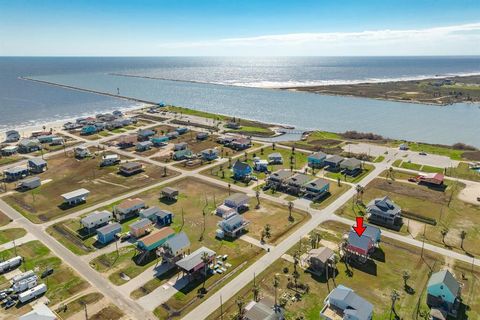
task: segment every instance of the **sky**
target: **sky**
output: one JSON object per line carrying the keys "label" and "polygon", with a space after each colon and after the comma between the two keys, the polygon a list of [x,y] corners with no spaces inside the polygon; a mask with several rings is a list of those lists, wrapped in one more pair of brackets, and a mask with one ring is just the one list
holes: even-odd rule
{"label": "sky", "polygon": [[480,55],[480,0],[458,0],[383,0],[379,1],[359,0],[306,1],[256,0],[229,1],[225,0],[159,0],[155,1],[67,0],[62,1],[46,0],[29,1],[21,0],[0,1],[0,55],[6,56],[349,56],[422,55]]}

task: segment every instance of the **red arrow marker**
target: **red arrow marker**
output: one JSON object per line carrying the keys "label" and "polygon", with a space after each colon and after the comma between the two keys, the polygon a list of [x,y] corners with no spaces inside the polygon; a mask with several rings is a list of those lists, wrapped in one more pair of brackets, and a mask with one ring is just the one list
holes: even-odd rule
{"label": "red arrow marker", "polygon": [[361,237],[361,236],[366,229],[367,228],[363,226],[363,217],[357,217],[356,220],[356,226],[353,226],[354,231],[356,232],[359,237]]}

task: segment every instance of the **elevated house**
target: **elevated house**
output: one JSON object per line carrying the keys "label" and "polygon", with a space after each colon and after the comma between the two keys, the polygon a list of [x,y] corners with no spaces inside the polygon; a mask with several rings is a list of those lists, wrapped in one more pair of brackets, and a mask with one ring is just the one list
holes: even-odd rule
{"label": "elevated house", "polygon": [[236,209],[228,206],[224,204],[222,204],[216,208],[215,213],[217,215],[223,218],[223,219],[227,219],[229,217],[238,213]]}
{"label": "elevated house", "polygon": [[29,171],[32,173],[38,174],[39,173],[43,173],[47,168],[47,162],[44,160],[40,158],[32,158],[34,159],[29,159],[28,162]]}
{"label": "elevated house", "polygon": [[377,198],[372,200],[367,204],[366,208],[367,218],[369,222],[378,224],[383,225],[389,227],[402,226],[401,208],[396,204],[387,196],[381,198]]}
{"label": "elevated house", "polygon": [[51,141],[50,144],[51,146],[55,146],[64,145],[65,143],[65,139],[62,137],[60,137],[54,136]]}
{"label": "elevated house", "polygon": [[21,137],[18,131],[14,130],[7,130],[5,134],[5,141],[8,142],[15,142],[19,141]]}
{"label": "elevated house", "polygon": [[[203,274],[205,269],[205,263],[208,264],[212,263],[215,259],[216,255],[216,252],[208,248],[204,247],[200,247],[200,248],[176,262],[176,265],[186,274],[190,276],[195,276],[199,274]],[[203,259],[204,255],[207,259],[206,263]]]}
{"label": "elevated house", "polygon": [[138,139],[136,135],[121,135],[118,140],[117,145],[120,149],[124,149],[132,147],[137,143]]}
{"label": "elevated house", "polygon": [[138,141],[145,141],[149,140],[149,138],[154,136],[157,133],[153,130],[149,129],[145,129],[143,130],[139,130],[137,133],[137,137]]}
{"label": "elevated house", "polygon": [[86,216],[80,220],[80,223],[82,227],[88,230],[95,229],[103,226],[107,224],[113,219],[113,214],[110,212],[105,210],[103,211],[96,211],[93,213]]}
{"label": "elevated house", "polygon": [[324,301],[324,306],[320,312],[320,318],[328,320],[371,320],[373,316],[373,305],[369,302],[357,294],[351,289],[342,285],[340,285],[331,291]]}
{"label": "elevated house", "polygon": [[311,176],[306,175],[306,174],[299,173],[286,179],[284,185],[284,190],[289,193],[295,195],[300,195],[304,189],[304,187],[308,182],[312,180]]}
{"label": "elevated house", "polygon": [[145,208],[146,206],[145,202],[141,199],[139,198],[136,198],[132,199],[128,199],[123,201],[119,204],[114,207],[114,215],[117,220],[120,221],[130,218],[139,214],[140,210]]}
{"label": "elevated house", "polygon": [[100,130],[99,129],[96,125],[92,124],[88,124],[84,126],[83,126],[80,133],[82,135],[91,135],[96,133]]}
{"label": "elevated house", "polygon": [[268,155],[267,159],[269,164],[275,165],[278,164],[283,164],[283,157],[280,153],[276,152]]}
{"label": "elevated house", "polygon": [[152,206],[145,209],[140,210],[139,215],[140,218],[143,219],[148,219],[155,223],[156,223],[157,218],[156,217],[156,213],[160,212],[162,210],[158,207],[156,206]]}
{"label": "elevated house", "polygon": [[174,144],[173,150],[175,151],[184,150],[188,148],[188,143],[184,142],[182,142]]}
{"label": "elevated house", "polygon": [[324,161],[324,165],[328,171],[332,171],[335,172],[340,171],[340,165],[344,160],[344,158],[340,156],[336,155],[330,155],[332,156],[328,156]]}
{"label": "elevated house", "polygon": [[6,146],[1,149],[1,155],[4,156],[9,156],[13,155],[17,153],[19,148],[18,146],[10,145],[8,146]]}
{"label": "elevated house", "polygon": [[197,132],[196,138],[197,140],[202,141],[208,139],[209,135],[207,132],[199,132],[198,134]]}
{"label": "elevated house", "polygon": [[179,135],[181,135],[187,133],[189,129],[186,127],[179,127],[175,129],[176,133],[177,131]]}
{"label": "elevated house", "polygon": [[12,167],[8,168],[3,171],[5,181],[16,181],[24,178],[28,176],[29,174],[29,168],[26,166],[15,166],[17,167]]}
{"label": "elevated house", "polygon": [[239,180],[243,180],[249,177],[252,172],[252,169],[248,163],[237,160],[234,164],[232,168],[233,176],[234,179]]}
{"label": "elevated house", "polygon": [[19,152],[24,153],[29,153],[40,150],[42,147],[40,141],[37,139],[21,139],[18,144]]}
{"label": "elevated house", "polygon": [[30,190],[38,187],[41,185],[41,181],[39,177],[30,177],[25,179],[24,179],[18,183],[17,188],[17,189],[24,190]]}
{"label": "elevated house", "polygon": [[67,205],[72,206],[82,203],[86,202],[87,197],[90,193],[90,191],[84,188],[81,188],[61,195],[63,199],[63,203]]}
{"label": "elevated house", "polygon": [[233,149],[238,151],[247,149],[251,147],[251,140],[246,138],[237,138],[232,141],[229,146]]}
{"label": "elevated house", "polygon": [[268,187],[277,189],[278,190],[282,189],[282,187],[287,179],[294,175],[294,172],[284,169],[277,171],[269,175],[267,179],[267,183]]}
{"label": "elevated house", "polygon": [[97,234],[97,241],[102,244],[104,245],[116,240],[117,234],[121,233],[122,228],[120,224],[116,222],[115,223],[111,223],[104,226],[96,230]]}
{"label": "elevated house", "polygon": [[45,143],[50,143],[52,142],[54,138],[58,138],[54,135],[50,134],[46,135],[42,135],[37,137],[37,139],[38,139],[40,143],[44,144]]}
{"label": "elevated house", "polygon": [[352,176],[358,175],[362,170],[362,162],[359,160],[355,158],[347,158],[340,163],[340,169],[346,174]]}
{"label": "elevated house", "polygon": [[176,234],[165,242],[161,247],[157,249],[157,255],[163,258],[161,260],[170,263],[174,263],[180,260],[185,257],[188,252],[190,248],[191,244],[188,237],[183,231]]}
{"label": "elevated house", "polygon": [[31,138],[36,138],[40,136],[43,136],[51,134],[52,130],[48,131],[38,130],[40,131],[32,131],[30,137]]}
{"label": "elevated house", "polygon": [[370,256],[370,254],[374,252],[379,243],[381,239],[381,232],[379,228],[369,225],[365,225],[366,228],[361,237],[354,230],[350,230],[347,236],[347,240],[344,248],[346,252],[359,256],[364,260]]}
{"label": "elevated house", "polygon": [[268,169],[269,161],[262,159],[254,159],[253,164],[254,170],[260,172],[268,172]]}
{"label": "elevated house", "polygon": [[139,173],[143,171],[143,164],[139,162],[127,162],[122,164],[121,164],[119,168],[120,173],[121,173],[127,176],[133,175]]}
{"label": "elevated house", "polygon": [[309,155],[307,158],[308,166],[315,169],[321,168],[325,165],[325,161],[327,157],[327,154],[324,153],[319,151]]}
{"label": "elevated house", "polygon": [[231,238],[236,238],[243,234],[250,221],[245,219],[240,214],[235,214],[223,220],[218,223],[219,230],[217,230],[216,235],[218,238],[223,239],[224,237]]}
{"label": "elevated house", "polygon": [[201,156],[203,160],[208,161],[212,161],[218,158],[218,150],[214,148],[209,148],[211,149],[206,149],[202,151],[201,152]]}
{"label": "elevated house", "polygon": [[91,154],[88,148],[83,146],[79,146],[74,148],[74,154],[75,158],[80,159],[86,158],[87,157],[91,155]]}
{"label": "elevated house", "polygon": [[161,197],[165,199],[167,199],[173,201],[177,200],[177,198],[179,194],[179,190],[175,188],[170,187],[166,187],[161,190]]}
{"label": "elevated house", "polygon": [[248,208],[248,204],[250,199],[246,194],[240,193],[235,193],[227,197],[224,201],[224,205],[225,205],[236,210],[237,212],[242,211],[243,211]]}
{"label": "elevated house", "polygon": [[161,136],[155,136],[150,138],[150,141],[157,147],[164,146],[168,144],[169,139],[167,136],[163,135]]}
{"label": "elevated house", "polygon": [[153,225],[152,221],[146,218],[137,221],[129,225],[129,230],[132,235],[137,238],[141,237],[148,233],[150,229]]}
{"label": "elevated house", "polygon": [[174,217],[173,213],[167,210],[163,210],[161,209],[155,213],[156,221],[156,223],[160,226],[168,226],[172,224],[173,222],[173,217]]}
{"label": "elevated house", "polygon": [[[447,317],[442,319],[439,314],[447,314],[447,316],[456,317],[458,312],[458,309],[461,303],[461,286],[454,277],[448,270],[442,270],[431,275],[427,285],[427,305],[433,310],[432,314],[438,315],[434,318],[445,320]],[[434,311],[436,308],[438,311]]]}
{"label": "elevated house", "polygon": [[168,239],[172,238],[175,234],[174,230],[169,227],[164,227],[159,230],[144,237],[136,243],[139,250],[143,251],[150,252],[154,251],[165,243]]}
{"label": "elevated house", "polygon": [[170,131],[172,132],[168,132],[166,135],[170,140],[173,139],[175,139],[179,137],[179,133],[175,131]]}
{"label": "elevated house", "polygon": [[142,141],[138,143],[137,143],[136,147],[136,151],[142,152],[145,151],[150,150],[153,146],[153,142],[152,142],[148,140],[146,141]]}
{"label": "elevated house", "polygon": [[313,271],[322,274],[327,270],[325,269],[333,264],[335,254],[330,248],[326,247],[320,247],[322,248],[312,249],[308,252],[308,260],[309,268]]}
{"label": "elevated house", "polygon": [[102,159],[100,165],[101,167],[114,165],[119,164],[121,160],[120,159],[119,155],[115,154],[110,154],[102,156]]}
{"label": "elevated house", "polygon": [[193,154],[191,150],[187,149],[182,149],[184,150],[179,150],[174,152],[173,155],[173,160],[179,161],[189,159],[193,157]]}
{"label": "elevated house", "polygon": [[304,185],[304,191],[303,189],[304,196],[314,201],[319,199],[329,193],[329,191],[330,181],[322,178],[318,178],[314,180],[309,182]]}

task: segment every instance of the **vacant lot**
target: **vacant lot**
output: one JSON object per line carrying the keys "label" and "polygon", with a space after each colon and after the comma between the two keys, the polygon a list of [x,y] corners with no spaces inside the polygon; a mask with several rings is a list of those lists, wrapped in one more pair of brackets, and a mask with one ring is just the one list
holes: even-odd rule
{"label": "vacant lot", "polygon": [[[17,254],[23,257],[25,260],[21,267],[21,271],[33,270],[39,275],[49,267],[54,269],[53,274],[41,280],[47,285],[48,289],[46,295],[52,305],[56,304],[67,299],[72,296],[77,294],[89,286],[87,282],[82,279],[71,269],[62,263],[61,259],[53,255],[50,250],[38,241],[32,241],[16,247]],[[9,313],[11,312],[16,314],[25,312],[29,310],[28,304],[27,306],[14,307],[4,312]],[[0,256],[6,259],[15,256],[15,249],[10,249],[0,252]]]}
{"label": "vacant lot", "polygon": [[[294,301],[295,291],[287,288],[287,282],[292,281],[293,263],[281,259],[275,262],[265,271],[255,279],[260,288],[260,296],[273,299],[275,292],[273,285],[273,279],[276,274],[280,282],[277,294],[280,301],[286,297],[287,301],[286,307],[286,319],[297,319],[301,317],[310,320],[316,320],[323,305],[322,301],[335,286],[341,284],[350,288],[374,305],[375,319],[389,319],[391,301],[390,296],[393,289],[397,290],[400,296],[395,305],[396,312],[402,319],[417,319],[417,313],[427,310],[425,302],[425,290],[429,277],[429,273],[448,268],[453,271],[457,279],[461,279],[464,302],[469,305],[471,309],[468,313],[470,319],[478,318],[480,302],[479,269],[475,269],[473,274],[470,267],[462,264],[457,264],[453,261],[447,261],[442,257],[426,252],[421,256],[420,250],[389,239],[383,238],[379,249],[365,265],[352,265],[347,267],[343,261],[338,262],[335,280],[331,278],[327,281],[325,276],[319,276],[300,270],[299,283],[309,285],[309,293],[303,294],[300,301]],[[348,230],[348,226],[329,222],[321,225],[316,231],[322,236],[321,245],[331,246],[341,241],[342,234]],[[252,283],[250,283],[235,296],[223,305],[224,319],[237,313],[236,298],[242,298],[247,304],[252,298]],[[304,240],[302,245],[297,244],[292,250],[299,248],[301,253],[306,252],[310,249],[309,240]],[[410,278],[406,283],[413,291],[407,293],[404,286],[404,281],[402,277],[404,271],[408,271]],[[220,313],[217,309],[208,319],[219,319]],[[465,273],[465,279],[461,278]]]}
{"label": "vacant lot", "polygon": [[19,155],[14,155],[10,156],[0,156],[0,166],[3,166],[8,164],[15,163],[16,162],[24,159],[24,157]]}
{"label": "vacant lot", "polygon": [[329,132],[321,131],[314,131],[307,136],[306,140],[287,142],[283,142],[281,143],[290,146],[294,146],[298,148],[303,149],[314,151],[322,151],[331,154],[339,154],[343,152],[343,150],[341,147],[344,143],[344,139],[338,134]]}
{"label": "vacant lot", "polygon": [[95,304],[103,298],[102,294],[97,292],[93,292],[82,296],[70,302],[61,305],[55,312],[60,315],[62,319],[66,319],[78,312],[84,309],[84,305],[88,305],[87,306]]}
{"label": "vacant lot", "polygon": [[11,222],[11,219],[1,211],[0,212],[0,227],[6,225]]}
{"label": "vacant lot", "polygon": [[[171,171],[167,172],[167,177],[164,177],[164,170],[154,165],[145,164],[144,172],[128,177],[118,174],[118,166],[103,167],[99,166],[100,159],[94,157],[81,160],[61,154],[47,160],[49,169],[39,177],[43,180],[51,180],[38,188],[25,192],[17,192],[4,198],[7,202],[33,222],[40,223],[52,220],[113,197],[118,196],[134,189],[156,183],[175,174]],[[62,204],[61,194],[75,190],[81,188],[85,188],[90,191],[86,203],[72,207],[67,207]]]}
{"label": "vacant lot", "polygon": [[0,230],[0,244],[6,243],[22,237],[26,235],[26,230],[22,228],[12,228],[10,229],[6,229]]}

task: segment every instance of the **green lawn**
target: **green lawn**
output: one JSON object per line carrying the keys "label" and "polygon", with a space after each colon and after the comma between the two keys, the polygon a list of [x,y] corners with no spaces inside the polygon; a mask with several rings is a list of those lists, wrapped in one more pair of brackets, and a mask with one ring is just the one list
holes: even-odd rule
{"label": "green lawn", "polygon": [[21,160],[24,159],[22,156],[14,155],[6,157],[4,156],[0,156],[0,166],[2,166],[16,162]]}
{"label": "green lawn", "polygon": [[0,211],[0,227],[8,224],[12,221],[11,220],[7,215]]}
{"label": "green lawn", "polygon": [[22,237],[26,235],[26,230],[22,228],[13,228],[9,229],[6,229],[0,230],[0,244],[6,243],[17,239]]}
{"label": "green lawn", "polygon": [[[84,305],[88,305],[95,304],[103,298],[102,294],[97,292],[93,292],[82,296],[66,304],[61,304],[60,307],[55,310],[56,313],[62,317],[62,319],[67,319],[67,318],[84,309]],[[63,307],[66,306],[66,309]]]}
{"label": "green lawn", "polygon": [[453,160],[461,160],[462,158],[462,154],[466,151],[462,150],[457,150],[447,146],[430,145],[430,144],[419,143],[409,142],[408,145],[410,150],[413,151],[424,152],[434,154],[441,155],[449,157]]}
{"label": "green lawn", "polygon": [[447,168],[447,176],[475,181],[480,181],[480,172],[476,171],[473,170],[468,167],[468,163],[462,162],[455,168]]}
{"label": "green lawn", "polygon": [[379,163],[383,161],[385,158],[384,156],[378,156],[378,157],[374,159],[375,164],[376,163]]}
{"label": "green lawn", "polygon": [[400,167],[403,168],[418,171],[421,169],[422,165],[414,163],[407,162],[403,162]]}

